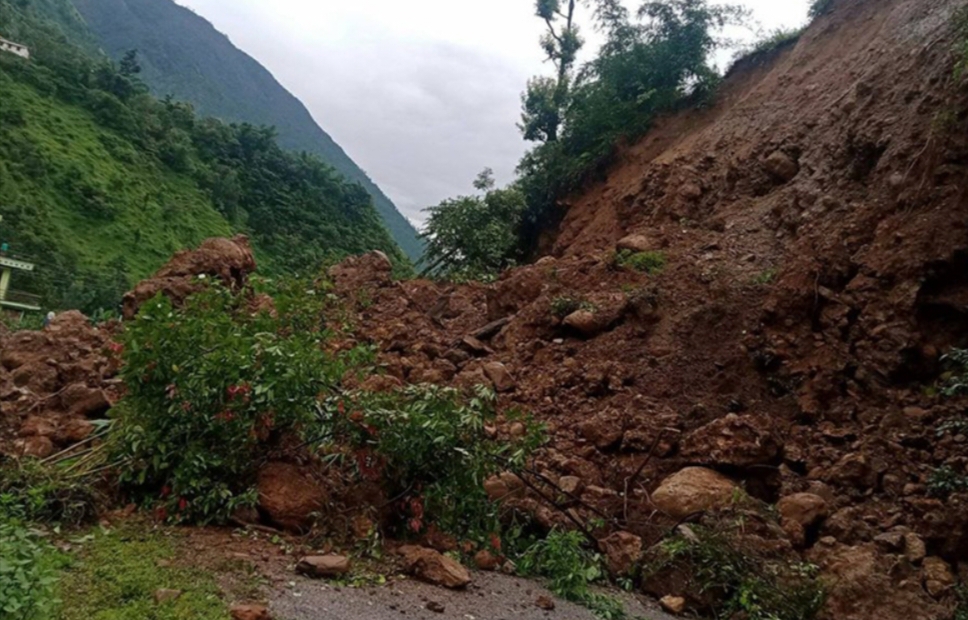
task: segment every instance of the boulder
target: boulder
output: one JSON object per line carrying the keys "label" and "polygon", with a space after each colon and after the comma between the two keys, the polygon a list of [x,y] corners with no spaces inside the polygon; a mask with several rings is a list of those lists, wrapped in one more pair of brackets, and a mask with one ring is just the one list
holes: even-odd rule
{"label": "boulder", "polygon": [[273,524],[291,532],[302,532],[307,530],[313,525],[314,515],[322,511],[327,498],[322,488],[307,472],[295,465],[284,463],[268,463],[259,472],[257,478],[257,487],[259,503],[258,508],[263,517]]}
{"label": "boulder", "polygon": [[764,160],[764,167],[769,174],[775,179],[784,183],[788,182],[797,176],[800,170],[799,163],[794,159],[782,151],[775,151]]}
{"label": "boulder", "polygon": [[586,310],[579,310],[563,318],[563,323],[565,326],[575,330],[586,336],[593,336],[597,334],[601,331],[602,327],[596,316],[593,312]]}
{"label": "boulder", "polygon": [[485,374],[492,383],[496,391],[500,393],[513,391],[516,387],[516,381],[504,364],[500,362],[489,362],[483,365],[483,370]]}
{"label": "boulder", "polygon": [[341,576],[349,573],[351,566],[350,559],[344,556],[338,555],[325,555],[321,556],[308,556],[299,560],[296,567],[297,572],[306,576],[314,578],[332,578]]}
{"label": "boulder", "polygon": [[624,434],[623,419],[613,411],[605,411],[580,423],[578,429],[582,436],[600,450],[606,450],[615,446],[621,442]]}
{"label": "boulder", "polygon": [[615,576],[623,576],[632,574],[638,563],[642,554],[643,546],[642,539],[628,532],[619,531],[599,541],[599,546],[605,556],[609,571]]}
{"label": "boulder", "polygon": [[957,580],[950,566],[943,559],[936,557],[928,557],[923,560],[922,573],[925,590],[934,598],[939,598],[948,590],[956,584]]}
{"label": "boulder", "polygon": [[452,589],[460,589],[466,587],[471,581],[470,573],[460,563],[431,549],[413,546],[400,547],[399,552],[403,555],[405,568],[407,572],[420,579],[429,583],[446,587]]}
{"label": "boulder", "polygon": [[730,414],[698,429],[684,438],[681,443],[681,455],[694,464],[739,467],[746,467],[776,463],[780,454],[780,442],[771,432],[762,428],[753,417]]}
{"label": "boulder", "polygon": [[616,246],[616,250],[621,251],[627,251],[637,253],[652,251],[657,250],[657,245],[653,240],[646,236],[641,234],[633,234],[620,239]]}
{"label": "boulder", "polygon": [[676,519],[682,519],[694,514],[728,506],[736,493],[740,491],[739,487],[730,479],[712,470],[699,467],[689,467],[664,480],[652,495],[652,501],[658,509]]}

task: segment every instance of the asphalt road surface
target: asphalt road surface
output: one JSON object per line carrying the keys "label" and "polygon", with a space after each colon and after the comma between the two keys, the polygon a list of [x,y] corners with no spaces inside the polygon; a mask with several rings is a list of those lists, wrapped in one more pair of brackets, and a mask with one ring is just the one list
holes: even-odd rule
{"label": "asphalt road surface", "polygon": [[[545,589],[535,582],[495,573],[473,573],[473,584],[463,591],[452,591],[411,580],[395,581],[386,585],[360,588],[338,587],[328,583],[298,577],[270,605],[277,620],[597,620],[593,613],[582,607],[555,598]],[[656,604],[621,594],[628,618],[648,620],[676,620],[671,616],[659,611]],[[539,604],[540,597],[547,597],[541,603],[554,602],[554,610],[543,609]]]}

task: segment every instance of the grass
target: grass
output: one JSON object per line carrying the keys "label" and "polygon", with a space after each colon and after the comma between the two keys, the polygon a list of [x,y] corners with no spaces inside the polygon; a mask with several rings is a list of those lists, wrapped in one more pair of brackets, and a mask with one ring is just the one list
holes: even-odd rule
{"label": "grass", "polygon": [[[228,620],[227,604],[221,599],[219,588],[212,574],[198,569],[180,566],[179,559],[192,559],[192,551],[184,548],[178,536],[141,525],[127,525],[115,530],[96,532],[79,541],[81,551],[71,559],[61,576],[57,589],[58,598],[63,602],[60,614],[61,620]],[[183,592],[175,601],[157,604],[154,595],[158,589],[170,589]]]}
{"label": "grass", "polygon": [[667,258],[662,252],[640,252],[636,253],[628,250],[622,250],[615,255],[614,263],[619,267],[653,275],[660,273],[665,267],[667,263]]}
{"label": "grass", "polygon": [[580,310],[595,311],[595,306],[580,297],[565,295],[553,298],[551,305],[551,312],[553,316],[562,319]]}

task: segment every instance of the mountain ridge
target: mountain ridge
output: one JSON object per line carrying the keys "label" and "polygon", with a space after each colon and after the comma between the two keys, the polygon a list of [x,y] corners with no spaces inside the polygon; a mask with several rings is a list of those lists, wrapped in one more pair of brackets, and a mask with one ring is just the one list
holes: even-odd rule
{"label": "mountain ridge", "polygon": [[375,183],[316,121],[302,102],[285,88],[262,64],[236,45],[209,21],[192,10],[169,0],[72,0],[74,6],[98,40],[103,51],[117,61],[129,50],[137,48],[143,71],[141,76],[157,97],[170,96],[191,103],[201,116],[213,116],[229,122],[245,122],[276,127],[279,144],[288,150],[315,153],[350,180],[361,184],[373,198],[376,207],[391,235],[412,260],[419,258],[423,249],[416,230]]}

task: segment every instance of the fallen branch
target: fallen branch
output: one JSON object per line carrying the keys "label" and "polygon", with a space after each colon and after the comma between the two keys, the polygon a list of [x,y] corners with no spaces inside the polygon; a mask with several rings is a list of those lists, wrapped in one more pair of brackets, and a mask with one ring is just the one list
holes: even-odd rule
{"label": "fallen branch", "polygon": [[514,319],[516,315],[512,315],[492,322],[467,335],[480,340],[488,340],[497,334]]}

